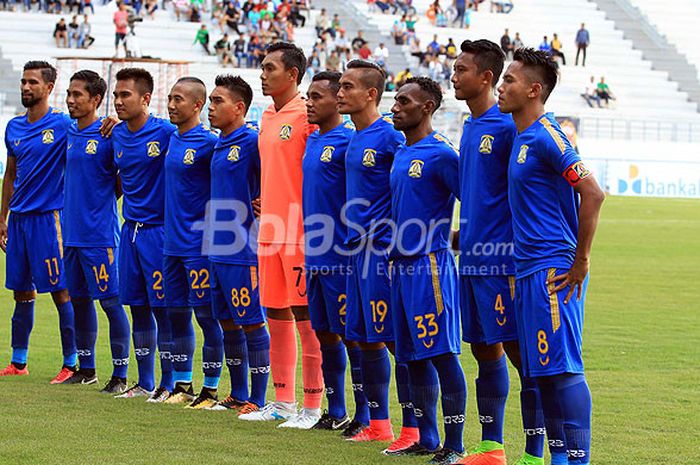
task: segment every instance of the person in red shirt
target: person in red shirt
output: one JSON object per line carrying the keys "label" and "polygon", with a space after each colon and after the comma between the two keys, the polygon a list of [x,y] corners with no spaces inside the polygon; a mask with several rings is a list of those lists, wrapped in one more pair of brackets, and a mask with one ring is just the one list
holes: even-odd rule
{"label": "person in red shirt", "polygon": [[128,26],[128,17],[129,15],[126,4],[119,2],[118,9],[113,16],[113,21],[115,25],[115,56],[118,54],[120,42],[124,45],[125,57],[127,53],[125,38],[127,34]]}

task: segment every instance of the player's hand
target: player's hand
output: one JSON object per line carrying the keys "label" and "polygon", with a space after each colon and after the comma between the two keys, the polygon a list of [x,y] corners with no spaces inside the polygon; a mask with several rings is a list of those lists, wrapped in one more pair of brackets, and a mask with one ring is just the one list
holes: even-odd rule
{"label": "player's hand", "polygon": [[551,294],[558,292],[570,285],[569,291],[563,302],[567,304],[575,291],[577,291],[577,300],[581,300],[583,289],[583,283],[589,271],[589,263],[587,258],[580,259],[576,258],[573,265],[568,272],[561,275],[555,276],[549,280],[547,280],[547,284],[555,284],[561,280],[561,283],[552,288],[548,293]]}
{"label": "player's hand", "polygon": [[258,198],[252,201],[253,212],[257,220],[258,218],[259,220],[261,213],[261,200],[262,199]]}
{"label": "player's hand", "polygon": [[6,252],[8,236],[8,227],[5,221],[0,221],[0,247],[4,253],[5,252]]}
{"label": "player's hand", "polygon": [[108,116],[102,120],[102,124],[100,128],[100,133],[103,137],[107,138],[111,136],[114,127],[119,123],[118,119],[112,116]]}

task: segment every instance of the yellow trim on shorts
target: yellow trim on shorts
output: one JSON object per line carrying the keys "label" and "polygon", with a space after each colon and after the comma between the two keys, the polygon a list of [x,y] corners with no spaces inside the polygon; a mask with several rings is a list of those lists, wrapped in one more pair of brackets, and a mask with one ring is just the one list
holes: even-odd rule
{"label": "yellow trim on shorts", "polygon": [[547,286],[548,296],[549,294],[550,309],[552,324],[552,328],[553,334],[559,329],[561,325],[559,305],[558,297],[557,293],[550,293],[553,288],[555,287],[555,283],[551,281],[556,275],[556,268],[549,268],[547,275],[547,279],[549,283]]}
{"label": "yellow trim on shorts", "polygon": [[515,276],[508,276],[509,287],[510,291],[511,300],[515,300],[516,285],[516,281]]}
{"label": "yellow trim on shorts", "polygon": [[255,290],[256,289],[258,285],[257,278],[257,271],[256,266],[250,266],[251,289],[251,290]]}
{"label": "yellow trim on shorts", "polygon": [[54,210],[53,213],[57,234],[57,238],[59,249],[60,256],[62,259],[64,255],[63,248],[63,242],[61,225],[59,212],[56,210]]}
{"label": "yellow trim on shorts", "polygon": [[434,253],[429,253],[429,259],[431,268],[432,284],[434,292],[434,296],[438,315],[441,315],[444,309],[444,304],[443,300],[441,287],[438,270],[436,257]]}
{"label": "yellow trim on shorts", "polygon": [[114,262],[114,258],[113,249],[110,247],[111,248],[107,248],[108,260],[109,265],[111,266]]}

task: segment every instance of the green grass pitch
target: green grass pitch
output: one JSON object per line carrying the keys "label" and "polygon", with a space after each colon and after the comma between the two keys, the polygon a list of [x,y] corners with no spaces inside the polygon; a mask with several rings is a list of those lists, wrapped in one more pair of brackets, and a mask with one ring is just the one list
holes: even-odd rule
{"label": "green grass pitch", "polygon": [[[700,464],[700,317],[696,268],[700,262],[700,201],[611,198],[607,199],[593,250],[590,287],[587,300],[584,351],[594,402],[592,462],[597,465]],[[0,464],[205,464],[419,464],[426,460],[382,457],[376,444],[347,444],[334,433],[278,430],[274,424],[242,423],[228,412],[189,411],[172,406],[146,404],[143,400],[116,400],[98,393],[98,387],[49,386],[48,381],[57,373],[61,362],[56,312],[48,296],[39,297],[29,355],[30,377],[0,379]],[[509,461],[514,464],[522,450],[517,374],[511,372],[511,393],[507,407],[506,444]],[[473,395],[474,364],[466,346],[463,357],[470,392],[465,437],[467,447],[479,441],[479,431]],[[10,291],[2,291],[0,299],[0,361],[3,365],[10,360],[10,321],[13,305]],[[98,342],[98,372],[102,386],[110,372],[106,319],[100,314],[100,334]],[[398,432],[399,411],[392,391],[392,415]],[[225,370],[220,391],[225,394],[229,386]],[[135,379],[135,360],[131,358],[130,378]],[[194,380],[201,386],[201,374]]]}

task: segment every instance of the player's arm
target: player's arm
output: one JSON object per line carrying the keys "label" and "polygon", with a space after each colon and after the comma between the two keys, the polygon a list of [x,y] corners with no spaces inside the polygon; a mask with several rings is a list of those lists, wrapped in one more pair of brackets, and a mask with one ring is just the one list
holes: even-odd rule
{"label": "player's arm", "polygon": [[0,211],[0,247],[4,252],[6,249],[8,234],[7,220],[9,213],[9,208],[10,200],[13,194],[14,188],[14,183],[16,176],[16,157],[10,156],[9,149],[8,151],[7,164],[3,180],[2,191],[2,197]]}
{"label": "player's arm", "polygon": [[123,195],[122,184],[120,176],[117,174],[115,177],[115,193],[116,199],[119,199]]}

